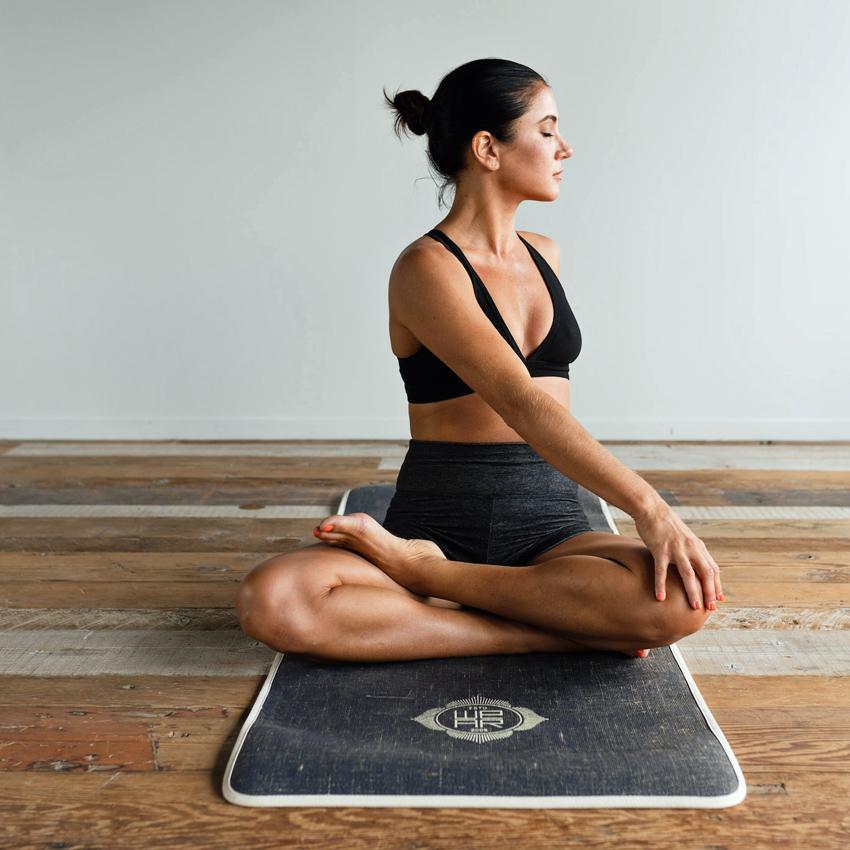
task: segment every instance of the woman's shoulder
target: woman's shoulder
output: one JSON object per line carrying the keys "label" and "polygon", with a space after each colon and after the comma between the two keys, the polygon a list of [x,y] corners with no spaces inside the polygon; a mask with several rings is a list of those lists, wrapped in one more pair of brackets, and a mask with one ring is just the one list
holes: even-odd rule
{"label": "woman's shoulder", "polygon": [[422,235],[403,247],[393,265],[390,276],[391,282],[403,278],[418,277],[423,273],[428,274],[433,270],[442,272],[449,270],[453,272],[458,271],[455,267],[457,262],[451,253],[446,251],[442,243],[426,235]]}
{"label": "woman's shoulder", "polygon": [[403,257],[412,253],[414,254],[429,253],[429,252],[439,256],[445,253],[442,243],[427,234],[423,234],[415,239],[403,248],[399,254],[399,258]]}

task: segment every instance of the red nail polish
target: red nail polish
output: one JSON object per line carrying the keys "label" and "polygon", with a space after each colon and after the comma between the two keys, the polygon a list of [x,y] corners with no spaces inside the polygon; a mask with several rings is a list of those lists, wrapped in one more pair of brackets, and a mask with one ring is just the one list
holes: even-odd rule
{"label": "red nail polish", "polygon": [[657,593],[657,598],[659,601],[663,601],[665,599],[665,595],[662,591]]}
{"label": "red nail polish", "polygon": [[695,609],[700,609],[701,606],[699,600],[695,600],[694,605]]}
{"label": "red nail polish", "polygon": [[331,524],[324,526],[322,530],[328,532],[328,531],[332,531],[334,526]]}

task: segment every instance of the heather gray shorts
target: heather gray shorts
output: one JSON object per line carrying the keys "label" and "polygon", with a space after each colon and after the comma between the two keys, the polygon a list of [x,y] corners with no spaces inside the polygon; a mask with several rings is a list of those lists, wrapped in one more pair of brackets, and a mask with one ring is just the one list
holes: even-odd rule
{"label": "heather gray shorts", "polygon": [[524,566],[538,554],[575,535],[593,530],[579,503],[576,482],[560,473],[525,442],[474,443],[410,439],[397,479],[395,492],[388,507],[383,526],[398,537],[433,540],[450,560],[508,566]]}

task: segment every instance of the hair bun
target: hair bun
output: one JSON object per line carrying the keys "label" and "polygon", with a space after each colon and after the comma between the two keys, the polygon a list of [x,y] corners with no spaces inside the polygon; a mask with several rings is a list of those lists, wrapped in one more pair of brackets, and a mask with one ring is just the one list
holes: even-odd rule
{"label": "hair bun", "polygon": [[398,93],[391,99],[384,92],[387,103],[397,112],[396,121],[397,130],[402,123],[410,132],[416,135],[423,135],[428,132],[431,124],[431,101],[420,90],[407,90]]}
{"label": "hair bun", "polygon": [[421,113],[421,122],[426,131],[429,132],[432,124],[432,107],[433,101],[425,96],[424,98],[424,102]]}

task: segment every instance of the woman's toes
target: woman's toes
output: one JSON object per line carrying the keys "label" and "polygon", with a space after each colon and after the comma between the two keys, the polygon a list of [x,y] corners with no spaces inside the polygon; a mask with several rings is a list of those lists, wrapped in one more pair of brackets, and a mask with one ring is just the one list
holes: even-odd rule
{"label": "woman's toes", "polygon": [[338,515],[331,515],[320,522],[317,527],[322,531],[332,531],[337,529],[342,518]]}
{"label": "woman's toes", "polygon": [[313,535],[319,539],[328,542],[342,539],[341,528],[335,523],[324,521],[313,529]]}
{"label": "woman's toes", "polygon": [[317,539],[327,543],[335,543],[352,547],[359,547],[368,546],[370,541],[372,529],[370,523],[377,525],[372,517],[359,511],[351,514],[341,515],[331,515],[314,527],[313,534]]}
{"label": "woman's toes", "polygon": [[324,540],[342,540],[344,535],[352,532],[352,524],[350,516],[331,515],[320,522],[313,530],[314,535]]}
{"label": "woman's toes", "polygon": [[635,657],[644,658],[648,656],[650,649],[636,649],[638,650],[624,651],[628,656]]}

